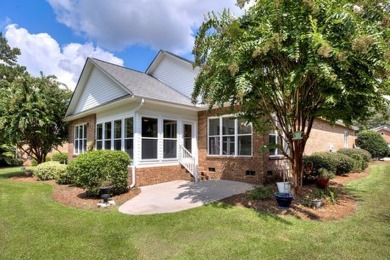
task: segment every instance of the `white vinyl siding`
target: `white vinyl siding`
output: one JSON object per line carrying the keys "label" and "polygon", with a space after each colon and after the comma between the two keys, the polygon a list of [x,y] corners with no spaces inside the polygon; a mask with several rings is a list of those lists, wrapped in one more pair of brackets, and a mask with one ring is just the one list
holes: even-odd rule
{"label": "white vinyl siding", "polygon": [[79,113],[106,103],[128,94],[124,89],[119,86],[111,79],[102,72],[95,68],[94,67],[87,82],[84,90],[80,98],[77,106],[75,112],[75,114]]}
{"label": "white vinyl siding", "polygon": [[193,90],[195,79],[198,73],[198,69],[193,69],[192,64],[174,57],[172,57],[165,55],[164,57],[154,70],[152,74],[153,76],[162,82],[173,88],[182,94],[190,98]]}

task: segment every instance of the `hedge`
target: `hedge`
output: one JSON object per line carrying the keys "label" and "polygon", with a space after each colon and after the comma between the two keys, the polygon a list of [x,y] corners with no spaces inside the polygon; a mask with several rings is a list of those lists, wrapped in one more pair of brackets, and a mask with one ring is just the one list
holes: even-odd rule
{"label": "hedge", "polygon": [[345,174],[353,171],[354,167],[356,164],[355,160],[350,157],[346,155],[341,153],[327,152],[318,152],[304,158],[304,164],[311,162],[313,163],[313,168],[312,175],[318,175],[320,167],[339,175]]}
{"label": "hedge", "polygon": [[123,193],[127,191],[127,186],[128,166],[130,163],[130,158],[127,153],[121,151],[101,150],[97,150],[95,151],[91,151],[80,155],[68,165],[68,173],[74,177],[74,182],[78,185],[86,189],[90,196],[95,196],[99,195],[99,188],[106,182],[110,182],[112,186],[111,192],[115,195]]}
{"label": "hedge", "polygon": [[341,153],[346,155],[356,160],[354,170],[355,172],[359,172],[364,170],[368,167],[368,163],[371,159],[371,154],[367,151],[363,149],[355,149],[346,148],[338,150],[338,153]]}

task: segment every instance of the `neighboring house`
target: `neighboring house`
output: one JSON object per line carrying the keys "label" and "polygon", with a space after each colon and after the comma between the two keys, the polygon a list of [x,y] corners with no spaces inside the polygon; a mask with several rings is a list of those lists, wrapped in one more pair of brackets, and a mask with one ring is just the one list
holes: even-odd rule
{"label": "neighboring house", "polygon": [[381,126],[374,128],[370,129],[372,130],[380,133],[387,143],[390,148],[390,127],[383,125],[385,126]]}
{"label": "neighboring house", "polygon": [[[88,57],[65,116],[65,121],[69,122],[69,148],[68,155],[71,160],[87,150],[89,145],[94,145],[94,149],[112,149],[126,151],[132,159],[131,175],[135,177],[136,185],[140,186],[179,179],[198,179],[202,176],[212,178],[220,178],[262,184],[279,172],[276,166],[282,157],[277,149],[261,154],[258,149],[270,140],[277,142],[278,138],[273,134],[259,134],[254,132],[251,125],[241,119],[235,119],[229,108],[215,109],[208,112],[208,107],[193,105],[190,99],[196,77],[199,71],[191,62],[168,52],[160,51],[145,73],[133,70]],[[319,120],[313,126],[312,134],[316,139],[308,142],[307,154],[317,151],[337,150],[344,147],[352,147],[355,139],[355,131],[340,125],[330,126],[326,122]]]}

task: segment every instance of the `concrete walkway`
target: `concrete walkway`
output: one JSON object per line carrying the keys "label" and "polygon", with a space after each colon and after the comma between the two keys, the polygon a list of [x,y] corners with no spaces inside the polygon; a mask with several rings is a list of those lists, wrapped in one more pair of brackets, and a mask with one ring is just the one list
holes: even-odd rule
{"label": "concrete walkway", "polygon": [[140,215],[148,214],[169,213],[176,212],[197,207],[237,194],[243,193],[254,188],[254,185],[246,183],[223,180],[211,180],[202,182],[176,181],[141,187],[141,192],[139,195],[128,201],[119,207],[119,211],[125,214]]}

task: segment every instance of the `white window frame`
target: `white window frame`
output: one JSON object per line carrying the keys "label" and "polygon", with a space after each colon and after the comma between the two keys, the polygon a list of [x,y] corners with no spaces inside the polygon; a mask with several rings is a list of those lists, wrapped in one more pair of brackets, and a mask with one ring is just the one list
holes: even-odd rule
{"label": "white window frame", "polygon": [[[82,123],[84,124],[79,124],[74,126],[74,138],[73,142],[74,154],[77,155],[84,153],[86,151],[87,143],[87,123]],[[82,137],[78,136],[79,130],[80,127],[81,129],[81,133]],[[76,140],[78,144],[77,146],[76,144]]]}
{"label": "white window frame", "polygon": [[[178,135],[179,125],[178,120],[174,119],[170,119],[164,118],[162,120],[162,128],[163,126],[162,133],[162,143],[163,159],[170,160],[179,158],[178,157]],[[174,157],[168,157],[166,158],[164,154],[164,141],[166,141],[167,140],[176,141],[176,148],[175,146],[176,152],[176,156]],[[164,135],[165,131],[164,126],[164,121],[171,121],[175,122],[176,126],[175,133],[176,131],[176,136],[173,138],[165,138]]]}
{"label": "white window frame", "polygon": [[[207,118],[207,155],[211,157],[222,157],[220,156],[227,157],[253,157],[253,127],[251,123],[249,123],[251,128],[250,134],[238,134],[238,124],[239,118],[235,115],[231,115],[216,116]],[[238,143],[239,137],[243,136],[251,136],[250,148],[250,152],[251,151],[249,155],[238,155],[239,150]],[[223,137],[233,137],[234,141],[234,154],[223,154]],[[232,133],[223,134],[223,118],[230,118],[234,120],[234,132]],[[210,154],[210,138],[219,138],[219,154]],[[219,124],[218,135],[210,135],[210,120],[214,120],[218,119]]]}
{"label": "white window frame", "polygon": [[[270,131],[268,137],[268,143],[269,141],[269,137],[271,136],[275,136],[275,143],[276,145],[280,145],[283,147],[281,148],[277,147],[273,148],[275,149],[275,152],[271,154],[271,151],[269,151],[269,157],[272,158],[276,158],[285,157],[285,156],[281,150],[284,150],[285,153],[289,153],[288,150],[289,149],[287,141],[285,140],[285,136],[282,132],[282,134],[279,139],[279,134],[277,129]],[[279,126],[279,124],[277,121],[277,117],[275,116],[273,117],[275,121],[277,126]]]}
{"label": "white window frame", "polygon": [[[102,142],[102,146],[101,150],[115,150],[115,143],[114,145],[115,140],[120,140],[121,142],[121,147],[120,151],[125,151],[126,153],[125,144],[125,140],[132,139],[133,139],[133,153],[134,151],[134,117],[132,116],[128,116],[124,117],[118,118],[102,121],[96,124],[95,132],[95,136],[97,143],[98,141]],[[126,137],[125,128],[125,124],[127,119],[132,119],[133,121],[133,137]],[[120,121],[121,123],[121,138],[115,138],[115,121]],[[111,123],[111,134],[109,139],[106,139],[105,131],[106,129],[106,123]],[[98,139],[97,131],[98,127],[96,126],[101,125],[102,125],[102,139]],[[106,147],[106,141],[107,141],[110,140],[110,147]],[[97,145],[95,149],[97,150]]]}
{"label": "white window frame", "polygon": [[[144,115],[146,116],[141,116],[141,144],[140,142],[141,151],[140,156],[141,154],[141,161],[154,161],[159,160],[159,156],[160,136],[159,123],[161,119],[157,117],[150,116]],[[142,134],[143,130],[142,127],[142,123],[144,118],[148,118],[157,120],[157,137],[144,137]],[[143,140],[147,140],[146,139],[152,140],[156,140],[157,141],[157,145],[156,150],[157,148],[157,153],[156,158],[143,158],[142,153],[144,147],[143,146]]]}
{"label": "white window frame", "polygon": [[344,148],[349,148],[349,144],[348,140],[349,136],[349,132],[348,131],[344,131]]}

